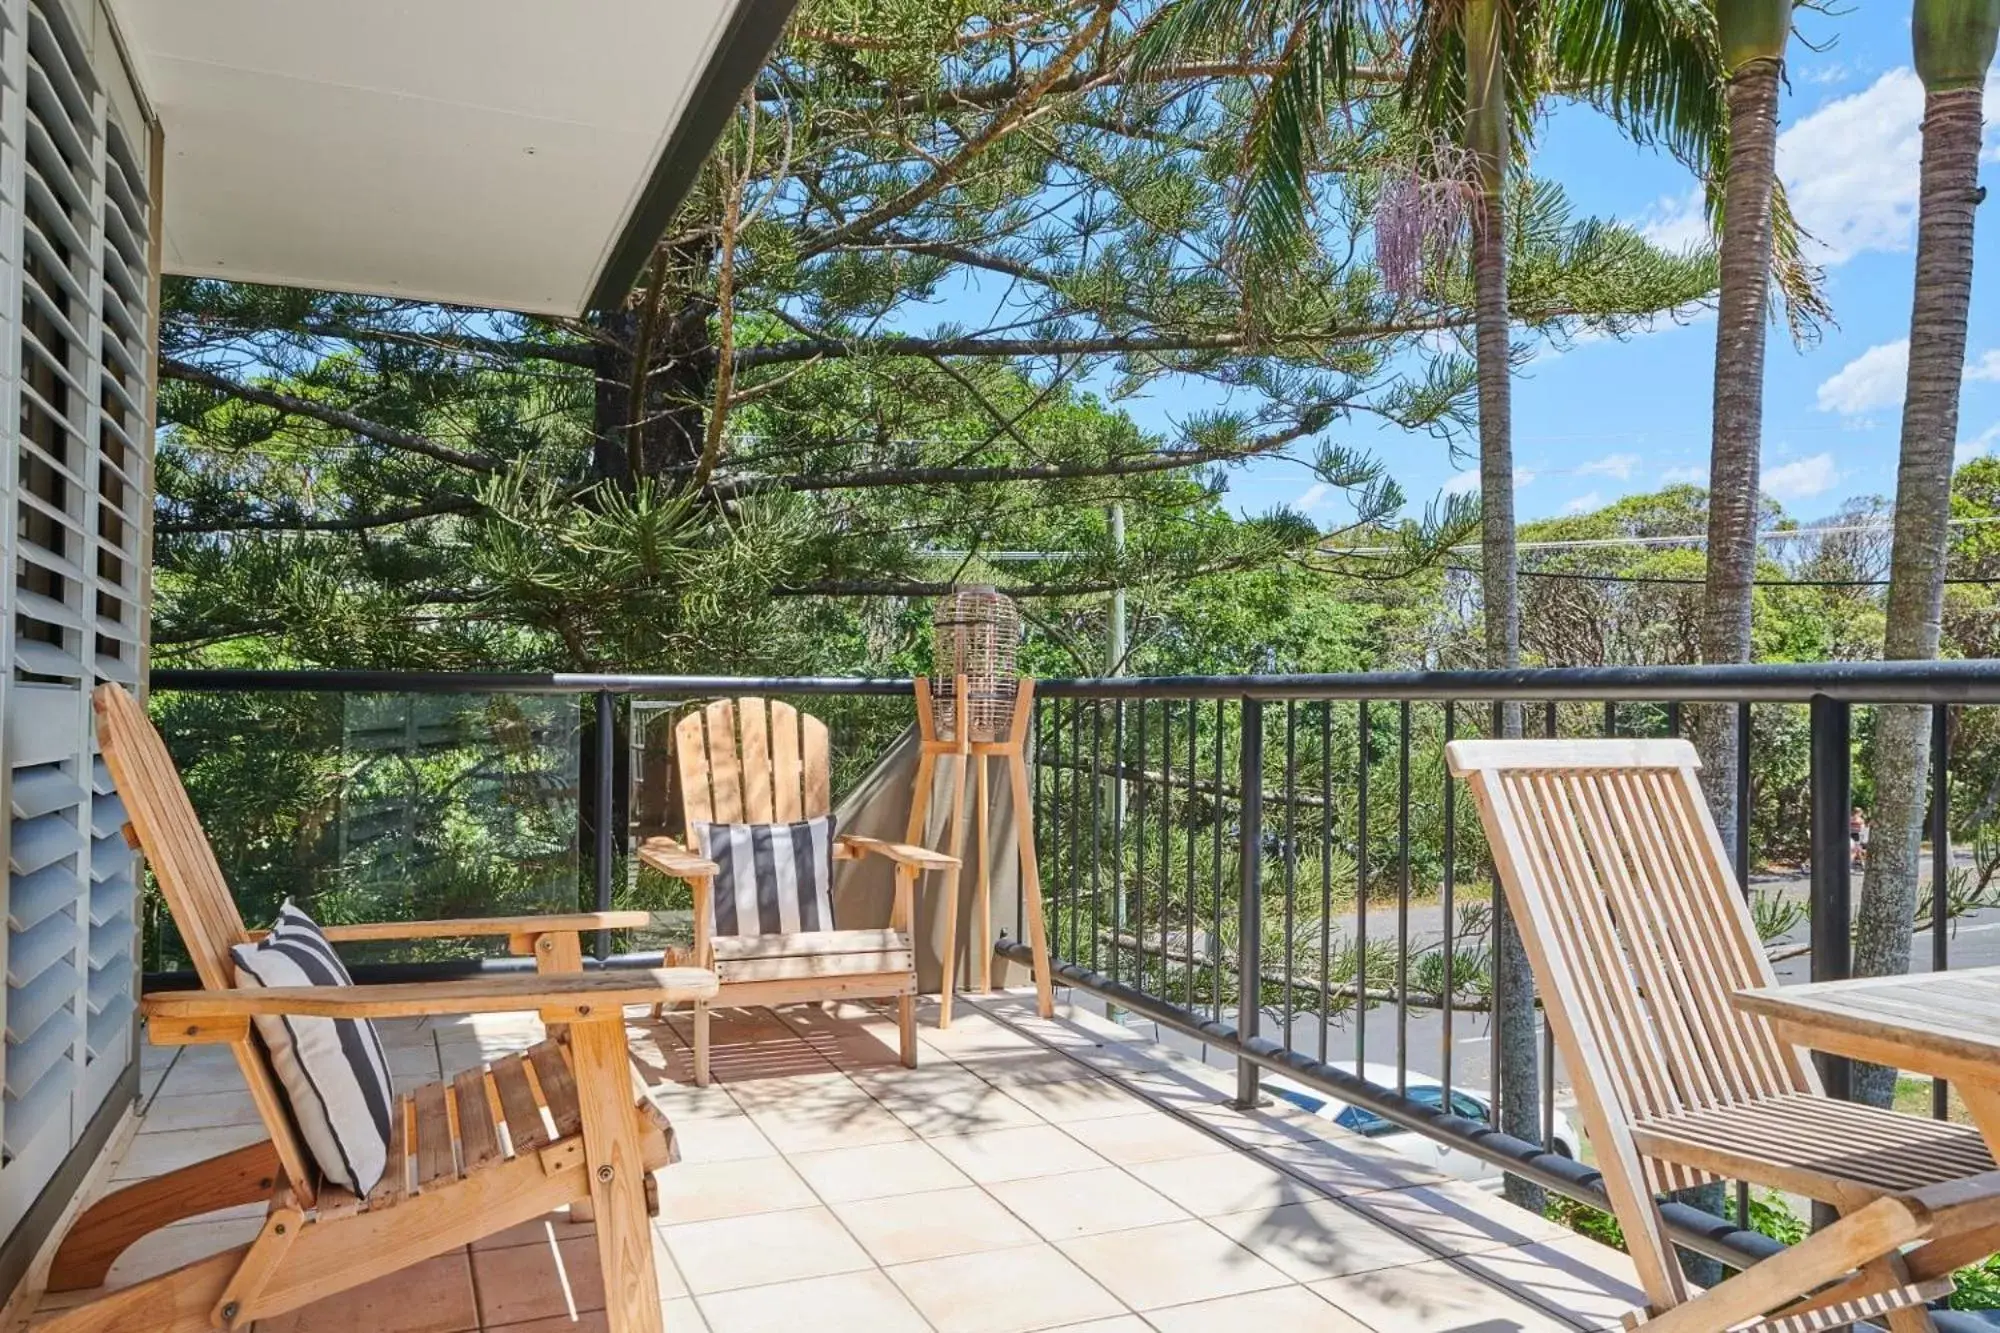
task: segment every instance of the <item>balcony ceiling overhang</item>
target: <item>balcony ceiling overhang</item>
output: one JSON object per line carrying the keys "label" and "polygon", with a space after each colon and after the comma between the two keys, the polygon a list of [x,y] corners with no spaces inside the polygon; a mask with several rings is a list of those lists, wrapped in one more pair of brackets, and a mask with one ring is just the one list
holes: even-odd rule
{"label": "balcony ceiling overhang", "polygon": [[169,273],[369,293],[572,316],[621,298],[694,178],[734,104],[768,53],[796,0],[348,0],[108,0],[142,94],[164,128],[164,268]]}

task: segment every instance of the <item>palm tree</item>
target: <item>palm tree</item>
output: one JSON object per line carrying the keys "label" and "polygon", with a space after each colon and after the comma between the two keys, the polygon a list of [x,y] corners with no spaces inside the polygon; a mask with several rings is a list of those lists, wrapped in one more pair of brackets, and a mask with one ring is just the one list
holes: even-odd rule
{"label": "palm tree", "polygon": [[[1915,283],[1883,653],[1884,659],[1928,659],[1937,656],[1947,551],[1947,523],[1966,341],[1976,207],[1983,195],[1977,181],[1983,126],[1983,84],[2000,36],[2000,0],[1917,0],[1912,31],[1916,67],[1925,89]],[[1855,937],[1854,968],[1861,975],[1899,974],[1909,965],[1926,782],[1925,758],[1931,711],[1925,707],[1883,707],[1876,711],[1873,760],[1874,826]],[[1882,1066],[1855,1066],[1854,1095],[1885,1106],[1893,1096],[1895,1072]]]}
{"label": "palm tree", "polygon": [[[1638,138],[1662,140],[1687,161],[1706,162],[1720,126],[1719,76],[1711,25],[1699,0],[1411,0],[1400,16],[1411,18],[1403,101],[1420,134],[1452,136],[1461,146],[1472,177],[1471,238],[1481,482],[1482,605],[1488,666],[1519,665],[1519,612],[1511,437],[1511,325],[1508,304],[1506,186],[1517,134],[1554,81],[1610,112]],[[1309,168],[1320,129],[1343,103],[1369,17],[1380,17],[1382,7],[1359,0],[1170,0],[1135,42],[1134,64],[1143,68],[1182,54],[1246,49],[1272,54],[1244,150],[1244,224],[1252,250],[1273,261],[1293,253],[1309,224]],[[1539,1084],[1532,974],[1518,935],[1496,902],[1496,978],[1502,1046],[1498,1084],[1530,1090]],[[1501,1098],[1502,1129],[1531,1141],[1540,1135],[1534,1096]],[[1510,1176],[1507,1191],[1517,1202],[1539,1208],[1540,1189]],[[1518,707],[1502,710],[1503,729],[1519,734]]]}
{"label": "palm tree", "polygon": [[[1756,563],[1764,365],[1774,253],[1774,201],[1778,98],[1794,0],[1715,0],[1716,29],[1726,78],[1727,150],[1721,201],[1720,291],[1714,379],[1706,570],[1700,645],[1705,663],[1749,661],[1754,570]],[[1712,707],[1696,710],[1696,738],[1704,760],[1703,785],[1718,825],[1733,850],[1736,824],[1736,752],[1733,708]]]}

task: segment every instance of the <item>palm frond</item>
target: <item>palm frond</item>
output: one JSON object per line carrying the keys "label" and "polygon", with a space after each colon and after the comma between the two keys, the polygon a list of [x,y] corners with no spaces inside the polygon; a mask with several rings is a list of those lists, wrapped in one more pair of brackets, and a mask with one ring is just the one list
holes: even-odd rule
{"label": "palm frond", "polygon": [[1558,0],[1550,52],[1554,87],[1599,107],[1638,143],[1657,143],[1699,171],[1709,162],[1715,137],[1725,132],[1727,118],[1722,60],[1712,10],[1703,0]]}

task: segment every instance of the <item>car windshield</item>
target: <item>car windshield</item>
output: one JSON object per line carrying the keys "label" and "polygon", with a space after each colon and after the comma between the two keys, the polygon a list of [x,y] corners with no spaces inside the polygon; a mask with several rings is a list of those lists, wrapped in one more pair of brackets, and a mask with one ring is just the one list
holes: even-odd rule
{"label": "car windshield", "polygon": [[[1486,1108],[1475,1100],[1460,1092],[1453,1091],[1450,1107],[1455,1115],[1482,1123],[1487,1122],[1488,1116]],[[1409,1088],[1407,1095],[1410,1099],[1430,1107],[1436,1108],[1442,1105],[1442,1089],[1433,1085]]]}
{"label": "car windshield", "polygon": [[[1336,1123],[1349,1130],[1367,1137],[1375,1137],[1404,1132],[1400,1126],[1372,1112],[1357,1106],[1348,1106],[1335,1117]],[[1451,1100],[1452,1111],[1457,1115],[1482,1123],[1488,1120],[1488,1112],[1482,1104],[1460,1092],[1454,1091]],[[1409,1087],[1406,1094],[1410,1100],[1432,1108],[1440,1107],[1443,1102],[1443,1090],[1435,1084]]]}

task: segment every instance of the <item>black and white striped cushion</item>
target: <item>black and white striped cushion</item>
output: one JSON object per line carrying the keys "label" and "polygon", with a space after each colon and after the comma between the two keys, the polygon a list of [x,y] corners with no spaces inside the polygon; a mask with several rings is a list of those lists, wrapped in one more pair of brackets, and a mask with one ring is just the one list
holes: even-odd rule
{"label": "black and white striped cushion", "polygon": [[830,815],[802,822],[758,824],[696,822],[690,827],[697,849],[719,867],[713,888],[714,932],[717,936],[786,934],[834,929],[831,896],[835,818]]}
{"label": "black and white striped cushion", "polygon": [[[336,1019],[291,1015],[258,1015],[255,1020],[300,1131],[327,1181],[364,1196],[382,1179],[386,1166],[394,1101],[386,1055],[373,1023],[365,1019]],[[312,918],[287,900],[266,939],[233,947],[238,987],[352,986],[352,978]]]}

